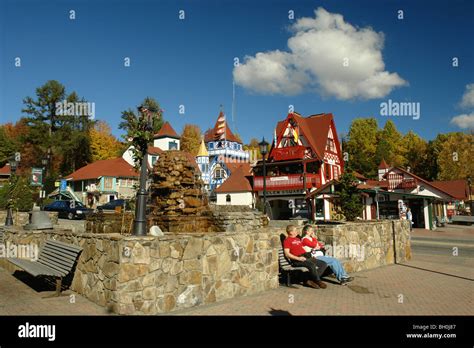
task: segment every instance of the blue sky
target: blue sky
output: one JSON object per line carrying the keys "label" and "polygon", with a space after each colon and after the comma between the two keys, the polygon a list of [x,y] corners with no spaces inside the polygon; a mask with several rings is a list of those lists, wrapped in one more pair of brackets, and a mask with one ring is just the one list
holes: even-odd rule
{"label": "blue sky", "polygon": [[[346,0],[316,1],[216,1],[204,0],[182,1],[40,1],[0,0],[0,123],[13,122],[21,118],[22,98],[34,95],[35,88],[52,79],[57,80],[95,104],[96,119],[108,121],[117,137],[123,133],[118,127],[122,110],[136,107],[147,95],[156,98],[165,111],[164,116],[179,133],[185,123],[198,124],[203,131],[213,126],[222,103],[232,128],[247,142],[251,138],[272,138],[276,122],[286,117],[290,103],[302,115],[329,112],[334,114],[338,133],[346,133],[353,118],[375,116],[382,126],[388,118],[380,115],[380,103],[388,101],[420,103],[421,114],[418,120],[408,117],[390,117],[402,132],[412,129],[426,139],[432,139],[440,132],[467,130],[473,123],[473,103],[469,99],[467,86],[474,83],[474,58],[472,42],[474,35],[474,3],[470,1],[350,1]],[[302,17],[315,19],[317,8],[323,8],[333,20],[338,14],[343,16],[343,26],[352,26],[356,32],[339,30],[341,42],[325,40],[334,28],[321,28],[320,24],[301,29],[294,26]],[[352,59],[360,65],[341,71],[316,48],[327,47],[328,56],[337,55],[344,45],[354,43],[358,37]],[[270,52],[281,51],[287,60],[280,81],[274,81],[274,73],[254,58],[259,52],[273,60]],[[314,33],[322,45],[310,46],[317,42],[298,42],[300,48],[308,43],[310,54],[292,51],[288,46],[288,40],[306,31]],[[236,111],[232,127],[231,117],[233,71],[236,75]],[[457,115],[465,115],[464,130],[450,121]],[[382,37],[384,46],[367,44],[364,40],[375,36],[379,44]],[[242,66],[234,71],[234,57],[238,57]],[[459,67],[452,67],[452,57],[459,57]],[[178,19],[178,10],[185,10],[185,20]],[[69,20],[69,10],[75,10],[76,20]],[[288,10],[294,10],[295,20],[288,20]],[[185,115],[177,113],[180,104],[185,105]],[[15,57],[21,57],[21,67],[15,67]],[[124,67],[124,57],[130,57],[130,67]],[[373,74],[379,76],[374,86],[370,81]],[[288,87],[285,78],[297,86],[293,89]],[[403,21],[397,18],[399,9],[403,10]],[[367,54],[367,60],[361,60],[360,52]],[[467,101],[460,106],[463,95]]]}

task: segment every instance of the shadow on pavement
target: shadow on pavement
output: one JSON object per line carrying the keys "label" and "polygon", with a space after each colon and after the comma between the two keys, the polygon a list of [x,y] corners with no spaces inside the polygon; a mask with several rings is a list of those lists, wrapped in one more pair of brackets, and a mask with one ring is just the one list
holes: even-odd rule
{"label": "shadow on pavement", "polygon": [[470,281],[474,281],[474,279],[460,276],[455,275],[447,273],[436,271],[428,269],[410,265],[405,264],[397,263],[397,265],[407,267],[421,270],[433,273],[435,273],[448,276],[466,280]]}

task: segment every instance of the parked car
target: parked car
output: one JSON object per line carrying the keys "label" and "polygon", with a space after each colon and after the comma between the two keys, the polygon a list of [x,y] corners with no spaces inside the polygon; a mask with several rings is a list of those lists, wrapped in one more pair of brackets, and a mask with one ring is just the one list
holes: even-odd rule
{"label": "parked car", "polygon": [[114,210],[119,206],[123,208],[125,205],[125,210],[128,211],[132,210],[131,209],[130,203],[128,200],[120,199],[115,199],[117,200],[113,200],[108,203],[105,204],[97,207],[97,210]]}
{"label": "parked car", "polygon": [[58,218],[67,218],[71,220],[74,219],[83,219],[94,211],[85,207],[81,202],[70,200],[71,201],[63,200],[57,200],[45,206],[43,210],[48,211],[58,212]]}

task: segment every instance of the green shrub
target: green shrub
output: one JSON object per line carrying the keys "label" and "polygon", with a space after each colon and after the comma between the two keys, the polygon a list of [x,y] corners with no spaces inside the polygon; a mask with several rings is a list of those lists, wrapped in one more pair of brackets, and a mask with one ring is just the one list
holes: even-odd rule
{"label": "green shrub", "polygon": [[33,197],[35,193],[33,189],[29,186],[29,178],[19,177],[15,177],[13,184],[6,184],[0,188],[0,209],[7,209],[10,205],[14,210],[25,211],[31,211],[34,202]]}

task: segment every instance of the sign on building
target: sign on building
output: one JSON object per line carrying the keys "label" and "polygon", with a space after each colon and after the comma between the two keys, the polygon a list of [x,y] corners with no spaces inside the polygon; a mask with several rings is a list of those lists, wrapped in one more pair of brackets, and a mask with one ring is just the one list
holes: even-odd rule
{"label": "sign on building", "polygon": [[30,181],[31,186],[42,186],[42,180],[43,172],[42,168],[32,168],[31,179],[31,183]]}

